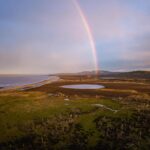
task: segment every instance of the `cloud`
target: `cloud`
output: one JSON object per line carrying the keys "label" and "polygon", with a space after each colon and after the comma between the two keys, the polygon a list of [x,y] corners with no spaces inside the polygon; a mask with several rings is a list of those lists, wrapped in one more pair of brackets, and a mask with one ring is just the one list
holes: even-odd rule
{"label": "cloud", "polygon": [[[45,73],[60,72],[67,71],[65,72],[73,71],[71,72],[78,71],[84,69],[93,69],[93,60],[92,53],[90,49],[90,45],[88,42],[88,38],[80,20],[79,14],[76,11],[76,9],[71,9],[75,7],[66,0],[65,4],[59,1],[44,1],[43,3],[37,2],[35,7],[31,7],[36,1],[27,1],[24,5],[19,2],[13,8],[10,4],[6,3],[9,7],[5,7],[4,13],[8,11],[4,17],[4,14],[0,16],[2,28],[0,30],[1,34],[0,39],[0,73],[6,72],[7,73]],[[28,9],[28,4],[31,4]],[[28,12],[25,11],[28,10]]]}
{"label": "cloud", "polygon": [[[94,69],[94,64],[91,48],[88,39],[86,31],[81,20],[80,16],[73,3],[69,0],[59,1],[61,0],[42,0],[29,0],[23,1],[15,0],[11,2],[8,0],[2,0],[0,3],[0,73],[42,73],[65,72],[74,72],[82,70]],[[87,18],[95,39],[99,61],[101,68],[111,70],[143,68],[149,68],[150,44],[149,46],[150,34],[150,8],[149,1],[141,2],[140,0],[132,1],[128,0],[124,1],[120,0],[116,0],[112,1],[108,0],[80,0],[79,2],[83,11]]]}

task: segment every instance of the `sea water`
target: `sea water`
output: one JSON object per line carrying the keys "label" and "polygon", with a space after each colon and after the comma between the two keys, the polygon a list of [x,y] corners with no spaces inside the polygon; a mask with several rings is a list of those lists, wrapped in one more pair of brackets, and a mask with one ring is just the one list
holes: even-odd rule
{"label": "sea water", "polygon": [[48,75],[0,75],[0,87],[6,87],[21,86],[31,84],[42,82],[42,81],[47,80],[50,78]]}

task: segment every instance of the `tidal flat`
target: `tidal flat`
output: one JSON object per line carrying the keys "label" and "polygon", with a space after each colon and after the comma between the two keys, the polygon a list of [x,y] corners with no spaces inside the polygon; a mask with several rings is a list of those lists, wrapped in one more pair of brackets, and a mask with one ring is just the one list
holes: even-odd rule
{"label": "tidal flat", "polygon": [[[94,77],[89,78],[83,77],[73,76],[60,76],[61,80],[51,83],[30,89],[26,89],[22,91],[18,89],[2,91],[0,93],[0,149],[39,150],[55,149],[74,150],[78,149],[83,150],[97,150],[101,149],[108,150],[136,149],[140,150],[143,149],[148,150],[150,146],[150,80],[112,79],[98,79]],[[67,85],[71,85],[73,84],[99,84],[104,86],[106,88],[100,89],[68,89],[62,88],[59,86]]]}

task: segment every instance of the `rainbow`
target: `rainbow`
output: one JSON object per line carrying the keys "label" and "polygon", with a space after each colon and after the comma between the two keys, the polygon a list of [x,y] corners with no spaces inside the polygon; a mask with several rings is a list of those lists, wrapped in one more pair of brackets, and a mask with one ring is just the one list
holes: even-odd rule
{"label": "rainbow", "polygon": [[78,0],[73,0],[73,2],[78,12],[79,13],[84,26],[87,33],[87,34],[91,48],[93,56],[94,61],[94,65],[96,73],[98,73],[97,70],[98,72],[99,68],[97,57],[97,53],[94,39],[93,34],[87,19],[85,15],[84,14],[84,13],[81,8],[79,3]]}

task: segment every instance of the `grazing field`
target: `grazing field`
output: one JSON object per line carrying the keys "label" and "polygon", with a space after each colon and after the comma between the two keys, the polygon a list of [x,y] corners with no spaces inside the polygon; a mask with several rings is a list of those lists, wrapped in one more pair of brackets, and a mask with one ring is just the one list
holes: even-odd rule
{"label": "grazing field", "polygon": [[[89,149],[94,150],[98,149],[107,150],[139,149],[139,150],[143,149],[147,150],[150,149],[150,84],[149,80],[145,80],[139,79],[140,80],[126,79],[108,79],[104,80],[93,77],[75,76],[60,76],[61,80],[35,88],[26,90],[18,90],[0,91],[0,149],[39,150],[55,149],[74,150],[80,149],[83,150]],[[67,89],[60,87],[61,85],[77,84],[81,83],[96,84],[104,85],[105,89],[94,89],[90,90],[78,89]]]}

